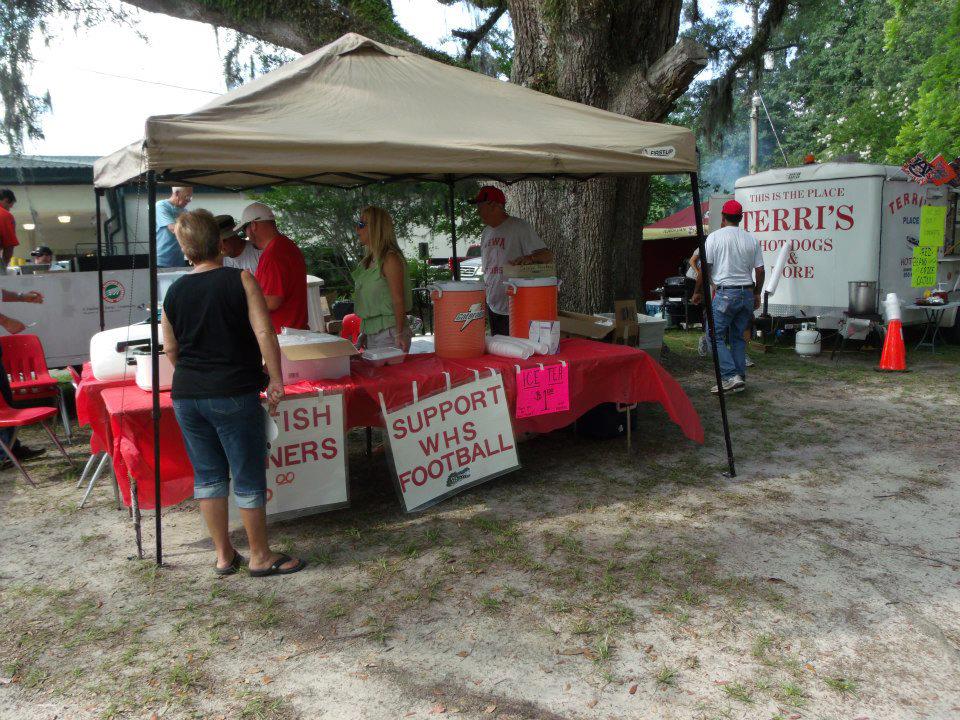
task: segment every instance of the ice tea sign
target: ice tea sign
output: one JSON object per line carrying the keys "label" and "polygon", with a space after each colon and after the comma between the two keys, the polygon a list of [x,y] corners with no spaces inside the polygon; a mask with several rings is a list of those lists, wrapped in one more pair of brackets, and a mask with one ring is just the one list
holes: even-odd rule
{"label": "ice tea sign", "polygon": [[[267,490],[266,512],[269,521],[301,516],[345,506],[348,502],[348,481],[344,423],[343,398],[340,394],[325,396],[311,394],[291,397],[280,402],[277,414],[271,418],[273,426],[268,423]],[[235,504],[230,502],[231,525],[237,520]]]}
{"label": "ice tea sign", "polygon": [[452,494],[519,468],[519,464],[503,381],[499,374],[493,374],[390,411],[383,409],[393,467],[398,489],[404,508],[408,512],[425,508]]}
{"label": "ice tea sign", "polygon": [[570,410],[569,393],[569,378],[566,363],[549,366],[519,369],[517,375],[516,415],[517,419]]}

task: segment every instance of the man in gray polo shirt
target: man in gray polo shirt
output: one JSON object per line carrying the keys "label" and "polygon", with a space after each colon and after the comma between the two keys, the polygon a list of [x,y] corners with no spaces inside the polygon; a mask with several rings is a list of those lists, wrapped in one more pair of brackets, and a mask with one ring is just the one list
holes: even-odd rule
{"label": "man in gray polo shirt", "polygon": [[[760,290],[764,282],[763,258],[759,243],[754,236],[739,227],[743,213],[742,205],[733,199],[723,204],[721,228],[708,236],[705,243],[706,259],[712,284],[717,289],[712,303],[723,392],[739,392],[745,388],[746,370],[746,344],[744,336],[755,311],[760,306]],[[694,302],[702,291],[702,275],[697,280]],[[719,393],[719,387],[713,386],[712,393]]]}

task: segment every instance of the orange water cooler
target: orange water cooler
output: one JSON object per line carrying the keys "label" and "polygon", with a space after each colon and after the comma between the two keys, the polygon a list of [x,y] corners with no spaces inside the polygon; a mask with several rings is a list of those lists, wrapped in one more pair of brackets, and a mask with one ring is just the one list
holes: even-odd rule
{"label": "orange water cooler", "polygon": [[509,330],[512,337],[529,338],[529,325],[531,321],[556,321],[558,316],[558,298],[559,280],[555,277],[543,278],[514,278],[505,282],[506,290],[509,300]]}
{"label": "orange water cooler", "polygon": [[482,356],[485,351],[486,319],[485,292],[484,286],[477,282],[444,282],[430,286],[433,311],[436,356],[443,358],[470,358]]}

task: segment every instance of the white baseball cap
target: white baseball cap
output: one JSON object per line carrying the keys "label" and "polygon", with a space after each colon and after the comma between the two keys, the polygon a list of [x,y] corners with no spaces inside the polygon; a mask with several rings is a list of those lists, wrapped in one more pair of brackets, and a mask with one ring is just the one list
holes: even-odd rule
{"label": "white baseball cap", "polygon": [[250,204],[244,209],[239,222],[234,229],[235,232],[239,232],[249,224],[256,221],[271,221],[275,220],[275,216],[271,208],[264,204],[259,202],[255,202]]}

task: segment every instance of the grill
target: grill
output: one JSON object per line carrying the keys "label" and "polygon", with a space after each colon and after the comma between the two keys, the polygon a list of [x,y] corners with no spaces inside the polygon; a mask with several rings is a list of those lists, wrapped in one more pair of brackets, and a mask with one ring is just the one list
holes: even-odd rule
{"label": "grill", "polygon": [[475,266],[460,266],[460,274],[461,278],[474,277],[478,274],[479,268]]}

